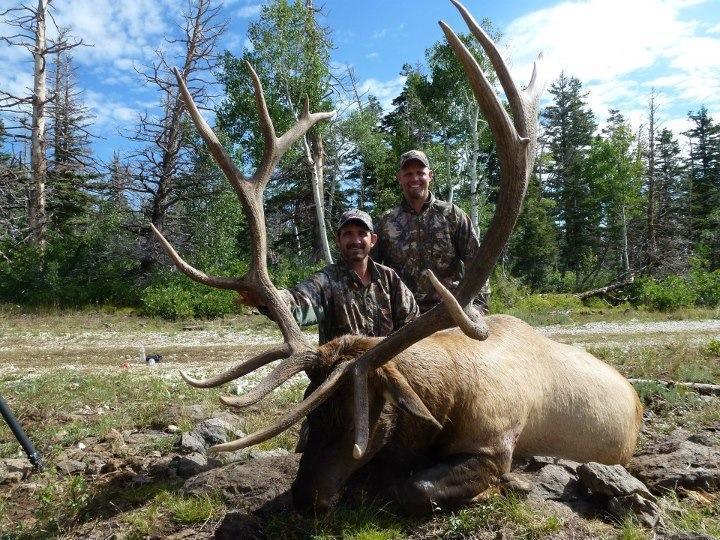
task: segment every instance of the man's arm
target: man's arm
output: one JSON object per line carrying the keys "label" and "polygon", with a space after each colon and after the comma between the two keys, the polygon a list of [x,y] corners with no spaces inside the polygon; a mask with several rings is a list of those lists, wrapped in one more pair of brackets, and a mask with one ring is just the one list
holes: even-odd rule
{"label": "man's arm", "polygon": [[[299,325],[303,326],[318,324],[324,319],[327,301],[325,291],[329,290],[327,283],[328,279],[326,274],[322,271],[314,274],[304,281],[289,289],[280,289],[278,292],[289,308],[293,316]],[[241,290],[239,302],[244,305],[257,307],[262,314],[272,319],[272,317],[268,309],[260,303],[259,298],[251,293]]]}
{"label": "man's arm", "polygon": [[304,281],[291,288],[280,291],[282,297],[290,309],[294,317],[300,326],[306,326],[315,324],[319,324],[324,320],[327,306],[327,297],[326,292],[330,291],[329,281],[327,275],[322,271],[314,274]]}

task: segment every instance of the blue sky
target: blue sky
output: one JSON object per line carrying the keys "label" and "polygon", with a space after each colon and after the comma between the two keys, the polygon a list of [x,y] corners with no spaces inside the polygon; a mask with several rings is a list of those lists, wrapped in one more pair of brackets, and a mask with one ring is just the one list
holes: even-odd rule
{"label": "blue sky", "polygon": [[[530,0],[522,1],[466,0],[465,4],[478,19],[488,16],[504,35],[502,45],[517,80],[523,83],[529,78],[532,61],[541,50],[545,53],[548,82],[563,70],[580,78],[589,94],[589,102],[599,119],[605,119],[608,107],[619,108],[636,126],[646,122],[647,100],[652,87],[660,93],[660,117],[663,125],[679,132],[687,127],[686,113],[704,104],[720,122],[720,0],[582,0],[576,1]],[[100,157],[107,160],[114,149],[128,150],[128,144],[119,133],[131,130],[139,113],[156,105],[157,95],[143,84],[135,71],[151,64],[156,48],[163,46],[163,38],[174,33],[186,0],[54,0],[56,20],[93,45],[75,52],[80,84],[85,90],[85,100],[96,116],[94,132],[103,138],[94,144]],[[426,49],[443,37],[436,21],[443,19],[459,32],[466,29],[449,0],[347,1],[315,0],[316,6],[324,6],[323,23],[331,28],[336,46],[332,56],[335,66],[352,65],[363,90],[376,94],[387,107],[404,83],[399,74],[402,64],[422,62]],[[259,15],[261,2],[254,0],[225,0],[222,11],[231,24],[221,46],[236,54],[243,53],[247,24]],[[0,88],[18,93],[30,85],[31,60],[28,52],[0,44]],[[13,0],[0,0],[0,11],[18,4]],[[0,25],[0,36],[8,32]]]}

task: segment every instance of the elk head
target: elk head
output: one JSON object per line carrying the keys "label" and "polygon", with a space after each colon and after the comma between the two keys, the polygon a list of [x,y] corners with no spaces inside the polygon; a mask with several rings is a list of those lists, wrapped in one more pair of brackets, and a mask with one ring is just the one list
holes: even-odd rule
{"label": "elk head", "polygon": [[241,439],[213,447],[210,451],[230,451],[254,445],[275,436],[309,415],[309,439],[293,490],[301,507],[321,507],[328,504],[352,472],[373,458],[397,427],[397,415],[406,415],[435,430],[443,428],[405,378],[393,366],[392,359],[412,345],[437,331],[457,325],[470,337],[480,340],[488,338],[488,327],[472,304],[504,248],[519,214],[534,160],[537,134],[537,109],[542,86],[534,70],[529,86],[522,91],[517,88],[497,48],[464,7],[457,0],[452,0],[490,60],[507,97],[512,115],[508,114],[473,56],[452,30],[443,21],[439,23],[456,55],[462,63],[476,99],[496,141],[502,176],[496,211],[476,257],[466,263],[466,276],[454,295],[444,288],[428,270],[429,275],[444,301],[385,339],[342,338],[317,349],[308,343],[268,276],[266,261],[266,241],[262,194],[271,174],[284,152],[317,122],[332,116],[334,112],[310,113],[307,100],[299,121],[284,135],[277,137],[265,103],[260,81],[250,65],[265,144],[262,160],[255,174],[249,179],[236,167],[198,111],[179,73],[175,72],[189,113],[214,158],[235,189],[250,225],[253,264],[247,274],[240,278],[225,278],[209,276],[185,263],[159,232],[154,230],[165,250],[180,270],[194,280],[218,288],[253,291],[263,299],[280,328],[285,341],[221,374],[205,380],[196,380],[183,373],[183,377],[190,385],[201,388],[214,387],[238,378],[275,360],[282,360],[267,377],[244,396],[221,396],[222,402],[232,407],[240,408],[256,402],[300,371],[305,371],[312,381],[304,400],[271,425]]}

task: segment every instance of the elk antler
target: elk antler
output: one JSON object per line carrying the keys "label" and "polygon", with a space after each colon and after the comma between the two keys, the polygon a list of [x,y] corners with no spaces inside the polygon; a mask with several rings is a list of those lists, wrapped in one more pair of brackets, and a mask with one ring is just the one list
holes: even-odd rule
{"label": "elk antler", "polygon": [[196,380],[181,372],[182,378],[192,386],[205,388],[217,386],[244,375],[275,360],[284,359],[257,387],[244,396],[220,398],[227,404],[240,407],[255,402],[297,373],[312,364],[315,349],[308,342],[284,301],[270,279],[267,268],[267,244],[263,202],[263,193],[273,171],[286,151],[317,122],[332,117],[336,112],[311,113],[306,96],[303,111],[295,124],[283,136],[277,137],[266,104],[261,83],[252,66],[245,62],[252,78],[264,141],[263,155],[256,171],[250,178],[246,178],[230,157],[212,130],[204,120],[195,104],[179,71],[174,70],[183,100],[192,119],[211,154],[235,190],[249,224],[251,240],[251,265],[246,274],[239,278],[231,278],[210,276],[186,263],[157,229],[151,225],[153,231],[167,254],[179,269],[195,281],[217,288],[252,292],[264,302],[282,333],[285,342],[247,360],[225,372],[205,380]]}
{"label": "elk antler", "polygon": [[359,357],[354,365],[355,437],[354,455],[357,460],[365,454],[369,436],[368,387],[367,374],[419,340],[455,323],[473,339],[487,339],[487,329],[483,330],[480,316],[472,306],[472,299],[477,296],[507,243],[520,211],[534,163],[537,134],[537,115],[539,99],[544,86],[537,76],[537,68],[542,56],[536,61],[530,83],[525,90],[518,90],[503,59],[492,41],[460,2],[451,0],[463,17],[473,35],[477,38],[494,67],[510,105],[512,117],[508,114],[473,56],[449,26],[441,20],[439,24],[455,54],[462,64],[482,113],[487,119],[496,143],[502,178],[495,213],[478,252],[472,260],[466,262],[465,276],[459,285],[454,296],[436,286],[443,302],[410,323]]}

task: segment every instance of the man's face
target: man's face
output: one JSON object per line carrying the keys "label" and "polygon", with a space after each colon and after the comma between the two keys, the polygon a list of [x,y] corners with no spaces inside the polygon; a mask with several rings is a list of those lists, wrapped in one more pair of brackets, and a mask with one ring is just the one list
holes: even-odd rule
{"label": "man's face", "polygon": [[337,239],[340,250],[344,259],[348,262],[356,262],[361,261],[369,255],[371,249],[377,241],[377,235],[369,231],[364,225],[355,222],[351,222],[344,225],[338,232]]}
{"label": "man's face", "polygon": [[397,173],[398,180],[401,186],[405,198],[409,201],[425,201],[429,195],[429,186],[433,177],[433,171],[417,160],[411,160],[404,165]]}

